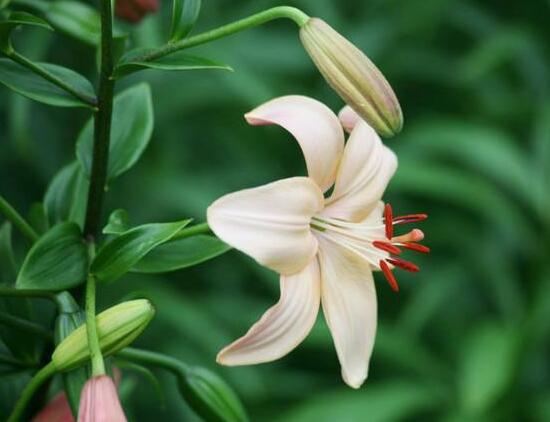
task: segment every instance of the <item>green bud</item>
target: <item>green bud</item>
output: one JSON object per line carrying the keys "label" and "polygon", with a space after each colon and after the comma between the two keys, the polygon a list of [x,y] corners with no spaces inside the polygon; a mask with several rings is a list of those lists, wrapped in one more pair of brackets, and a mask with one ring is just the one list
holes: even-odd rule
{"label": "green bud", "polygon": [[[154,316],[155,311],[151,303],[144,299],[139,299],[121,303],[106,310],[96,316],[98,337],[101,350],[104,356],[110,355],[129,345],[140,335]],[[90,358],[85,323],[75,330],[57,346],[52,356],[52,360],[58,371],[65,371],[79,366]]]}
{"label": "green bud", "polygon": [[300,38],[306,50],[330,86],[341,96],[344,101],[382,136],[390,137],[400,132],[403,124],[403,115],[397,98],[390,85],[379,70],[366,55],[322,20],[317,18],[311,18],[300,28]]}
{"label": "green bud", "polygon": [[233,422],[243,422],[248,420],[245,410],[238,397],[225,381],[214,373],[204,368],[198,367],[186,369],[185,373],[178,376],[178,382],[182,396],[189,405],[199,416],[208,421]]}

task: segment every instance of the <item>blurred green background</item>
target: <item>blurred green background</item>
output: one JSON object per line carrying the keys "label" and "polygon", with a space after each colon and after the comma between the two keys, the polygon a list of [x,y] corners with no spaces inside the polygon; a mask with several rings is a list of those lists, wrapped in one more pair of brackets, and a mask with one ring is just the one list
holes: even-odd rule
{"label": "blurred green background", "polygon": [[[159,313],[137,345],[171,354],[189,363],[207,366],[221,375],[238,391],[253,421],[396,421],[419,420],[466,421],[550,421],[550,46],[549,5],[548,1],[458,0],[305,0],[288,3],[326,20],[368,54],[389,79],[402,103],[406,122],[403,132],[386,143],[396,151],[401,165],[385,196],[398,213],[427,212],[431,217],[422,225],[432,255],[414,257],[423,270],[418,274],[398,273],[402,291],[395,295],[378,273],[379,329],[368,381],[356,392],[344,386],[331,338],[322,317],[307,340],[283,360],[252,367],[226,368],[215,365],[216,351],[243,333],[278,297],[278,277],[235,250],[194,268],[160,276],[134,275],[101,289],[100,308],[129,294],[145,294],[153,300]],[[174,220],[189,216],[203,222],[205,208],[221,194],[306,172],[298,145],[279,127],[248,127],[241,115],[264,101],[285,94],[305,94],[321,100],[337,111],[343,103],[323,80],[300,45],[295,24],[279,21],[194,49],[195,53],[230,64],[236,72],[141,72],[121,82],[119,89],[144,79],[153,87],[155,126],[152,142],[140,163],[113,185],[107,196],[106,213],[116,208],[127,208],[134,223]],[[46,107],[0,89],[0,193],[24,211],[41,198],[51,176],[73,158],[75,137],[87,118],[86,111]],[[123,372],[122,398],[131,421],[197,420],[179,396],[174,380],[160,373],[164,399],[137,372]],[[95,51],[89,47],[61,36],[26,29],[15,42],[31,58],[59,63],[95,78]],[[195,33],[281,3],[275,1],[205,0]],[[161,12],[132,29],[134,46],[160,45],[165,40],[171,4],[163,0]],[[3,413],[11,400],[6,394],[0,401]]]}

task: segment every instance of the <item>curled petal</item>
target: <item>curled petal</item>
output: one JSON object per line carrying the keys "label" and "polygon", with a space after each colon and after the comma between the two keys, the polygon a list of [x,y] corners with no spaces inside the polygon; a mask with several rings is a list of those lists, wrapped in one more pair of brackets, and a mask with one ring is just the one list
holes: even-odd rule
{"label": "curled petal", "polygon": [[320,291],[319,272],[317,260],[313,260],[304,270],[297,274],[290,276],[281,276],[280,281],[281,296],[278,303],[268,310],[257,323],[255,323],[245,335],[220,351],[217,357],[217,362],[226,365],[238,365],[253,364],[271,361],[280,358],[292,350],[307,336],[314,324],[318,313],[320,301]]}
{"label": "curled petal", "polygon": [[210,227],[218,237],[230,245],[254,258],[261,264],[283,275],[298,273],[311,261],[317,250],[317,239],[311,234],[310,223],[311,217],[322,209],[324,198],[318,187],[311,179],[304,177],[296,177],[278,181],[256,188],[248,189],[227,195],[214,202],[207,210],[207,219]]}
{"label": "curled petal", "polygon": [[349,221],[358,222],[367,217],[380,200],[384,191],[397,167],[397,159],[394,153],[383,144],[374,130],[365,121],[360,121],[355,127],[345,148],[337,176],[333,193],[327,202],[327,206],[323,213],[331,217],[344,219]]}
{"label": "curled petal", "polygon": [[359,388],[368,375],[368,366],[374,343],[377,323],[377,307],[376,294],[371,270],[368,262],[358,255],[324,238],[320,242],[319,260],[321,273],[321,298],[324,315],[331,332],[337,353],[342,369],[342,377],[347,384],[354,388]]}
{"label": "curled petal", "polygon": [[251,125],[265,125],[276,124],[286,129],[296,138],[303,152],[309,176],[316,181],[323,192],[329,189],[334,182],[338,164],[344,148],[344,134],[338,118],[327,106],[316,100],[304,96],[292,95],[277,98],[267,102],[246,114],[245,118]]}
{"label": "curled petal", "polygon": [[361,117],[348,105],[340,110],[338,116],[342,125],[346,132],[351,133],[356,125],[361,119]]}

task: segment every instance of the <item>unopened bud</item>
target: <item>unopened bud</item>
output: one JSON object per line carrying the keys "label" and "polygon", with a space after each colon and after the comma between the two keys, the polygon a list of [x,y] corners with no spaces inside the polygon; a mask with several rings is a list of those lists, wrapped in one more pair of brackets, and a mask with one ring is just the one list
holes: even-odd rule
{"label": "unopened bud", "polygon": [[[99,344],[103,355],[107,356],[116,352],[127,346],[140,335],[154,316],[155,311],[151,303],[144,299],[139,299],[121,303],[106,310],[96,316],[97,331],[99,339]],[[52,356],[52,360],[58,371],[64,371],[78,366],[90,358],[86,329],[87,325],[83,324],[62,341],[56,348]]]}
{"label": "unopened bud", "polygon": [[146,14],[157,12],[159,5],[158,0],[116,0],[115,7],[115,13],[117,17],[131,23],[136,23],[142,20]]}
{"label": "unopened bud", "polygon": [[390,85],[379,70],[366,55],[322,20],[317,18],[311,18],[300,28],[300,37],[306,50],[328,83],[342,98],[354,110],[381,135],[390,137],[400,132],[403,124],[403,115],[397,98]]}

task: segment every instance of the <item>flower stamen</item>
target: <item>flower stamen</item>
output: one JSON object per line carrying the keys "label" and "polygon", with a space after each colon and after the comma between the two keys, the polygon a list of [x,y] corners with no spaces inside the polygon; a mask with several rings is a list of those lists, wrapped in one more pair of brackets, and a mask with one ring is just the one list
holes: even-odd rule
{"label": "flower stamen", "polygon": [[416,272],[420,271],[420,268],[416,265],[408,261],[404,260],[400,258],[388,258],[386,261],[391,264],[395,266],[403,269],[410,272]]}
{"label": "flower stamen", "polygon": [[378,248],[379,249],[390,253],[391,254],[397,255],[401,254],[402,251],[396,246],[388,242],[382,241],[373,241],[372,243],[374,247]]}
{"label": "flower stamen", "polygon": [[397,292],[399,291],[399,287],[397,281],[388,265],[384,260],[380,260],[379,265],[381,270],[393,291]]}
{"label": "flower stamen", "polygon": [[387,239],[391,240],[393,236],[393,223],[392,212],[392,208],[390,204],[386,204],[384,209],[384,213],[385,231]]}

